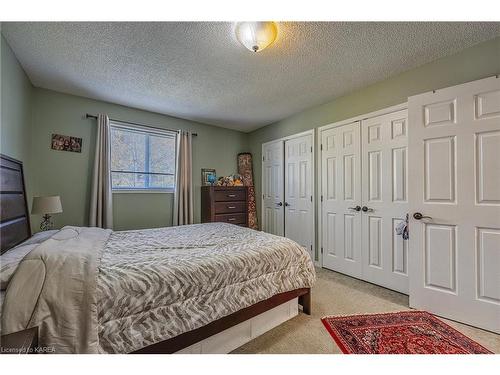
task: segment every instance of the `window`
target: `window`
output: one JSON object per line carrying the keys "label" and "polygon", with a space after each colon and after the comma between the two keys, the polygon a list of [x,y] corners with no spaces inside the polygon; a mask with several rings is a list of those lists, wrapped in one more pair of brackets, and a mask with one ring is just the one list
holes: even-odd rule
{"label": "window", "polygon": [[173,192],[175,185],[176,133],[170,131],[152,130],[142,127],[128,127],[115,122],[111,124],[111,170],[112,190],[117,191],[123,190],[146,191],[162,191]]}

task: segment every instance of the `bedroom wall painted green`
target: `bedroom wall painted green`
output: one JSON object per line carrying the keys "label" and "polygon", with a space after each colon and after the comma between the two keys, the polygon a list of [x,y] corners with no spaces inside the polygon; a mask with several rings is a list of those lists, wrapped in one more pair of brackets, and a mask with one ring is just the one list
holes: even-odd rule
{"label": "bedroom wall painted green", "polygon": [[1,140],[0,147],[1,153],[8,155],[22,161],[27,164],[28,163],[29,133],[31,123],[32,85],[5,39],[1,35],[0,39],[1,47],[1,119],[0,136]]}
{"label": "bedroom wall painted green", "polygon": [[258,129],[249,134],[249,146],[255,160],[254,167],[258,216],[260,225],[261,201],[261,151],[262,143],[301,132],[401,103],[406,102],[409,96],[435,89],[442,88],[495,75],[500,73],[500,37],[474,46],[458,53],[432,62],[340,97],[326,103],[301,112],[283,120]]}
{"label": "bedroom wall painted green", "polygon": [[[33,102],[32,149],[34,172],[30,179],[33,184],[34,193],[42,195],[56,194],[61,195],[64,213],[54,216],[56,226],[67,225],[86,225],[88,221],[88,211],[90,192],[91,173],[94,156],[95,120],[83,118],[86,113],[105,113],[114,118],[166,128],[190,130],[199,133],[193,140],[193,167],[195,222],[200,222],[200,200],[201,168],[215,168],[220,176],[235,173],[237,169],[236,154],[247,150],[246,134],[239,132],[104,102],[60,93],[36,87],[33,92]],[[113,193],[114,226],[116,230],[135,229],[151,227],[170,226],[172,221],[173,194],[159,193]],[[82,154],[50,150],[51,133],[56,133],[75,136],[83,138]]]}

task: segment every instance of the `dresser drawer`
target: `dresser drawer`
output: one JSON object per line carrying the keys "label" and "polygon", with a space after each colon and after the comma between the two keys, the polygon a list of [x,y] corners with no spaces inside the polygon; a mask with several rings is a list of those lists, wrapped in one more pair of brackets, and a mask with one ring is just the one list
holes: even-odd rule
{"label": "dresser drawer", "polygon": [[246,199],[246,191],[244,190],[222,190],[220,191],[215,191],[215,201],[219,202],[230,201],[245,201]]}
{"label": "dresser drawer", "polygon": [[245,213],[240,213],[238,214],[225,214],[215,215],[215,221],[218,222],[225,222],[233,224],[245,224],[247,220],[247,214]]}
{"label": "dresser drawer", "polygon": [[246,202],[242,201],[243,202],[238,202],[234,201],[236,202],[216,202],[215,205],[215,214],[235,213],[239,213],[246,212]]}

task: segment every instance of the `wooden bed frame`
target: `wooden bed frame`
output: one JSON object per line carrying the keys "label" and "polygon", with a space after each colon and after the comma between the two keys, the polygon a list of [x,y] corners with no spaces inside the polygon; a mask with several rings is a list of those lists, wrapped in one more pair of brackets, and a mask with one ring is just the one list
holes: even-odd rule
{"label": "wooden bed frame", "polygon": [[132,354],[151,354],[174,353],[239,324],[291,300],[298,297],[300,303],[303,307],[303,312],[310,315],[311,295],[309,288],[303,288],[279,294],[229,315],[214,321],[204,326],[194,330],[186,332],[172,338],[143,348],[137,351]]}
{"label": "wooden bed frame", "polygon": [[[2,254],[30,237],[31,233],[22,162],[4,155],[0,155],[0,220],[1,250]],[[222,332],[230,328],[256,317],[292,300],[298,297],[298,303],[303,307],[302,311],[306,314],[311,315],[311,295],[310,288],[303,288],[278,294],[272,297],[219,319],[199,328],[143,348],[133,353],[174,353]]]}

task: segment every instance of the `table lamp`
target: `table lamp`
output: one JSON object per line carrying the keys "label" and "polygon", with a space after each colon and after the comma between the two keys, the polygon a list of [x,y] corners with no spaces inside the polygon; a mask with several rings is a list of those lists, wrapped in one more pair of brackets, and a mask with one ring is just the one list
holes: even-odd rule
{"label": "table lamp", "polygon": [[46,196],[44,197],[34,197],[32,207],[32,214],[44,214],[43,219],[40,225],[40,230],[45,231],[50,229],[54,226],[50,219],[51,218],[50,214],[60,213],[63,212],[60,197],[58,196]]}

